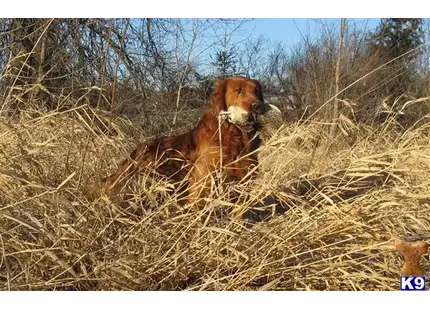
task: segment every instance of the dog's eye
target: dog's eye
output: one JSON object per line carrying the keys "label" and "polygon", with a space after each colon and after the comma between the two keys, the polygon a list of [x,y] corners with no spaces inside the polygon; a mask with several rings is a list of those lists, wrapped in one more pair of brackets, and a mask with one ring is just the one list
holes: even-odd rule
{"label": "dog's eye", "polygon": [[239,88],[235,90],[237,91],[236,92],[239,94],[243,94],[244,91],[243,88]]}

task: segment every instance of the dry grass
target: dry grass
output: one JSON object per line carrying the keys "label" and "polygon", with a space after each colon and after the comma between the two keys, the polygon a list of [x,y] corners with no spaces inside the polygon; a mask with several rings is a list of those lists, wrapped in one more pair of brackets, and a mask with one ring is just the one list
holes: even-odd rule
{"label": "dry grass", "polygon": [[[430,222],[429,194],[430,166],[430,126],[425,124],[403,132],[397,132],[394,126],[377,128],[353,125],[335,139],[327,135],[329,124],[310,123],[285,125],[272,132],[261,152],[260,178],[253,184],[241,184],[218,197],[215,188],[203,211],[180,212],[168,183],[143,177],[135,190],[136,198],[126,207],[103,198],[90,204],[83,193],[86,186],[112,170],[143,136],[130,122],[120,118],[113,119],[87,107],[82,107],[63,112],[38,113],[34,111],[23,112],[17,117],[0,117],[0,289],[5,290],[337,290],[397,290],[401,256],[394,251],[394,237],[416,237],[429,238]],[[285,213],[254,225],[245,225],[238,215],[269,195],[291,208]],[[232,190],[242,193],[239,204],[232,205],[227,197]],[[424,255],[423,268],[430,270],[429,257]],[[229,216],[219,214],[219,209],[233,210]]]}

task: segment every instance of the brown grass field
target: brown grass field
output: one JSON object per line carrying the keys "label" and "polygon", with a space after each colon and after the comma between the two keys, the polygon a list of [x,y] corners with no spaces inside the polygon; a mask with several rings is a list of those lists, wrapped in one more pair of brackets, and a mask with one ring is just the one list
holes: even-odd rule
{"label": "brown grass field", "polygon": [[[430,124],[423,122],[402,131],[391,119],[377,126],[358,125],[345,120],[335,139],[329,135],[329,124],[313,122],[285,124],[270,117],[266,119],[265,143],[260,152],[260,176],[253,183],[239,184],[220,195],[215,185],[203,210],[183,212],[176,203],[176,196],[167,182],[142,175],[134,189],[135,197],[126,207],[105,197],[90,203],[84,194],[86,187],[114,170],[119,161],[129,154],[139,140],[147,138],[146,132],[124,118],[107,116],[85,105],[67,111],[42,113],[29,109],[15,116],[0,116],[0,290],[398,290],[402,257],[394,249],[394,238],[430,240]],[[240,216],[264,198],[267,204],[265,214],[271,214],[268,219],[251,224],[244,221]],[[232,190],[241,195],[238,204],[229,203],[228,195]],[[424,254],[421,265],[430,272],[429,254]]]}

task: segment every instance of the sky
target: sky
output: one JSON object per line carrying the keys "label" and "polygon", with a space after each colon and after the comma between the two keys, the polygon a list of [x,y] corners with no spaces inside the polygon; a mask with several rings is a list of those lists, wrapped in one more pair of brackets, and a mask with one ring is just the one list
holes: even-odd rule
{"label": "sky", "polygon": [[[269,40],[267,47],[269,53],[271,48],[279,43],[284,47],[287,52],[294,48],[294,46],[301,42],[304,37],[316,38],[324,32],[324,30],[330,29],[338,33],[340,29],[341,18],[322,18],[318,19],[314,18],[257,18],[253,19],[247,19],[234,33],[229,41],[228,47],[240,46],[247,41],[254,41],[261,36]],[[197,44],[195,55],[200,55],[198,58],[201,66],[208,70],[212,68],[211,61],[211,56],[218,50],[223,48],[219,44],[209,47],[213,42],[213,37],[223,37],[224,29],[216,29],[215,32],[210,34],[207,41],[203,40]],[[380,22],[380,18],[347,18],[348,28],[356,27],[361,30],[366,31],[374,30]],[[233,24],[228,30],[236,29],[237,25]]]}
{"label": "sky", "polygon": [[[282,42],[287,46],[291,46],[300,42],[303,36],[308,36],[315,37],[319,35],[323,28],[335,24],[339,29],[340,19],[319,19],[297,18],[260,18],[251,20],[244,25],[244,33],[251,33],[251,37],[256,37],[263,35],[268,37],[275,42]],[[364,19],[353,18],[348,19],[348,23],[353,24],[362,29],[362,28],[370,30],[376,28],[380,19],[375,18],[371,19]]]}

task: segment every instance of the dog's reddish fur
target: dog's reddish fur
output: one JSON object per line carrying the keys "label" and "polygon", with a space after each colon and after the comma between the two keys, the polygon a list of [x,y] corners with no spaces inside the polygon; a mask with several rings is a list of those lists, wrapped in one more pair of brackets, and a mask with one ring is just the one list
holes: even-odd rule
{"label": "dog's reddish fur", "polygon": [[220,151],[218,114],[232,105],[236,105],[249,112],[248,122],[244,125],[238,125],[225,121],[221,124],[222,149],[222,160],[224,175],[226,182],[243,180],[249,173],[252,166],[257,164],[257,155],[254,151],[260,146],[260,140],[257,134],[260,125],[255,115],[267,112],[268,106],[264,103],[261,85],[258,81],[241,77],[234,77],[217,81],[210,101],[211,105],[205,110],[202,118],[194,129],[181,135],[157,138],[143,143],[131,153],[130,158],[126,159],[120,163],[115,173],[103,180],[102,185],[102,190],[111,194],[117,194],[134,173],[149,166],[158,173],[174,181],[185,181],[187,188],[187,201],[191,202],[200,196],[208,181],[208,177],[214,173],[220,164]]}

